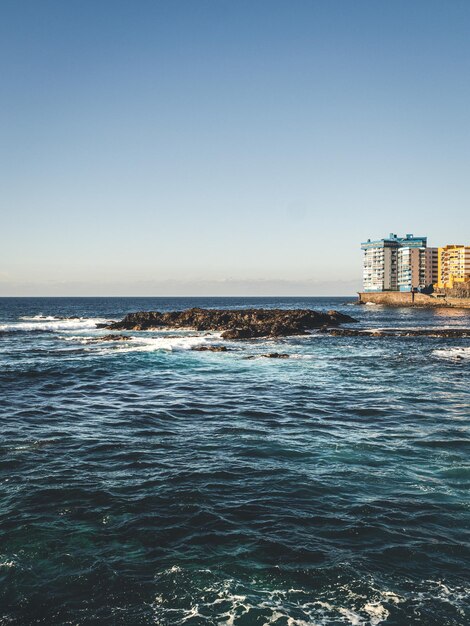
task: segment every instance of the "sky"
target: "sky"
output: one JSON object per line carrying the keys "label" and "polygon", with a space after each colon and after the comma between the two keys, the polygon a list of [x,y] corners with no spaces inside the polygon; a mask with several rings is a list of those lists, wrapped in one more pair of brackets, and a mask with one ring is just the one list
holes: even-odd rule
{"label": "sky", "polygon": [[0,0],[0,295],[351,295],[361,287],[361,241],[391,233],[427,235],[429,245],[470,242],[470,3],[466,0],[283,0]]}

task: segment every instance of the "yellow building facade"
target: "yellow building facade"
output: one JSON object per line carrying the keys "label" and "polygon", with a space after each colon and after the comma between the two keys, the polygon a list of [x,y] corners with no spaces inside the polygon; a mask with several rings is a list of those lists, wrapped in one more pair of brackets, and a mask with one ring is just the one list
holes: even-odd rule
{"label": "yellow building facade", "polygon": [[438,249],[438,282],[437,286],[440,288],[452,288],[455,283],[460,283],[470,281],[470,246],[458,245],[447,245]]}

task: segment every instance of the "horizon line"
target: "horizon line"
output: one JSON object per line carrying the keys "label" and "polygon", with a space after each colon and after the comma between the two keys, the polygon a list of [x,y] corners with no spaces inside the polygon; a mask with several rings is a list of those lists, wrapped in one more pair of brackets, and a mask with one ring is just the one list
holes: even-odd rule
{"label": "horizon line", "polygon": [[222,294],[214,295],[0,295],[0,299],[3,298],[286,298],[319,298],[354,297],[360,292],[356,292],[356,294],[343,294],[311,295],[281,295],[277,294],[267,295],[220,295]]}

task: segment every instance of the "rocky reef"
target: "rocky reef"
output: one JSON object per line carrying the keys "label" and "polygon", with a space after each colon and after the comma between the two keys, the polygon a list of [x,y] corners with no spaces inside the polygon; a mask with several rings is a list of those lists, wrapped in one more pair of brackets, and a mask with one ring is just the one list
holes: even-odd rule
{"label": "rocky reef", "polygon": [[193,308],[189,310],[165,312],[135,312],[127,315],[120,321],[99,326],[111,330],[157,330],[165,328],[185,328],[200,331],[222,331],[222,339],[248,339],[262,337],[276,337],[307,334],[311,330],[323,327],[336,327],[342,323],[355,322],[354,318],[336,311],[319,312],[308,309],[293,309],[289,310],[252,308],[248,309],[209,309]]}
{"label": "rocky reef", "polygon": [[272,352],[274,353],[269,353],[257,355],[252,355],[245,357],[244,358],[248,360],[251,359],[260,358],[281,359],[285,359],[290,358],[290,355],[286,353],[282,353]]}

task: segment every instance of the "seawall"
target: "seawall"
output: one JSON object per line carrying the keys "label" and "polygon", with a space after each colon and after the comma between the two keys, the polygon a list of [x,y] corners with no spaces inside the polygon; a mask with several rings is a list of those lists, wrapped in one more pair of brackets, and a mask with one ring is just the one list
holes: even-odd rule
{"label": "seawall", "polygon": [[409,292],[384,292],[374,293],[358,292],[358,301],[361,305],[369,303],[373,304],[397,307],[441,307],[464,308],[470,308],[470,298],[442,297],[431,296],[420,293],[413,294]]}

